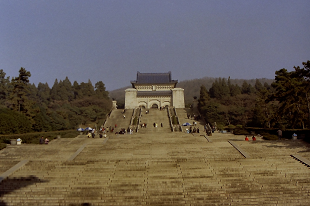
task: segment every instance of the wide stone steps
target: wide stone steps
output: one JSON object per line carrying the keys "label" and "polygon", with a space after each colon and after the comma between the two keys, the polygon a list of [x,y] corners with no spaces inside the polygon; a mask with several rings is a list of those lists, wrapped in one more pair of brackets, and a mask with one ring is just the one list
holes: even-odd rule
{"label": "wide stone steps", "polygon": [[[114,131],[120,131],[121,128],[125,128],[126,129],[129,127],[131,118],[132,116],[133,110],[125,110],[124,114],[123,111],[123,109],[117,109],[113,110],[110,116],[107,120],[107,121],[104,126],[106,128],[112,127],[116,130]],[[115,124],[118,126],[115,129]],[[123,115],[125,115],[125,118],[123,118]]]}
{"label": "wide stone steps", "polygon": [[[168,116],[167,111],[166,109],[161,110],[157,109],[150,109],[147,111],[149,111],[147,115],[145,112],[145,110],[142,110],[142,116],[140,122],[142,125],[143,123],[147,124],[147,127],[145,128],[140,128],[139,130],[139,134],[161,133],[167,133],[171,132],[171,130]],[[157,127],[154,127],[154,123],[157,124]],[[161,122],[163,126],[162,128],[161,126]]]}
{"label": "wide stone steps", "polygon": [[[0,184],[0,204],[7,205],[81,205],[88,202],[92,205],[308,205],[310,200],[310,169],[273,145],[274,143],[268,145],[264,142],[250,143],[233,139],[242,149],[246,149],[248,144],[251,148],[261,148],[260,154],[251,153],[251,159],[245,158],[221,136],[216,134],[210,138],[219,139],[210,143],[202,136],[180,133],[176,135],[172,132],[162,135],[149,136],[137,134],[112,136],[104,144],[102,139],[77,138],[71,142],[63,141],[65,147],[48,145],[36,145],[36,147],[29,147],[30,152],[20,148],[8,150],[8,154],[31,157],[29,162],[10,176]],[[68,157],[87,142],[87,144],[81,153],[72,161],[67,161]],[[48,153],[48,158],[44,159],[44,151]],[[289,151],[297,152],[296,147]],[[57,152],[62,153],[59,157]]]}

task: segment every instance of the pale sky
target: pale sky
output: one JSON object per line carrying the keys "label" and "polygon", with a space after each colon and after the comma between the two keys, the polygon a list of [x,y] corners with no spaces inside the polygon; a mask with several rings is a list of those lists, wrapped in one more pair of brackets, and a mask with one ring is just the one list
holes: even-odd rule
{"label": "pale sky", "polygon": [[71,82],[87,82],[89,78],[93,84],[99,81],[103,82],[108,90],[113,90],[129,85],[131,80],[135,80],[137,71],[143,72],[172,72],[172,78],[180,81],[206,77],[219,77],[244,79],[267,78],[274,79],[275,71],[284,68],[292,71],[294,66],[301,66],[303,61],[310,60],[310,0],[146,0],[33,0],[0,0],[0,67],[8,76],[17,77],[20,66],[31,72],[30,82],[35,84],[47,82],[51,88],[56,78],[63,81],[67,75]]}

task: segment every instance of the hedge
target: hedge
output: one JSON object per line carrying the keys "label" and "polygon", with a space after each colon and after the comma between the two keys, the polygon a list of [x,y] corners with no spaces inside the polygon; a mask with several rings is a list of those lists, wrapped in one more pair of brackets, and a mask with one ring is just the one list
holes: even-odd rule
{"label": "hedge", "polygon": [[3,143],[10,144],[10,140],[13,139],[18,139],[18,138],[22,139],[22,143],[33,144],[39,144],[39,139],[43,136],[44,138],[48,138],[50,140],[56,139],[59,134],[62,138],[73,138],[79,135],[79,132],[75,130],[63,130],[65,131],[61,131],[43,132],[30,133],[20,134],[4,135],[0,135],[0,143]]}

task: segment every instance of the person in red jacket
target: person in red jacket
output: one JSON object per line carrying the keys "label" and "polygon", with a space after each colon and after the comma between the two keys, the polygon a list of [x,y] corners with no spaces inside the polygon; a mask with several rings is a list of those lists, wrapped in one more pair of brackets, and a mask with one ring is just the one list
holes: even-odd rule
{"label": "person in red jacket", "polygon": [[256,141],[256,137],[254,135],[252,138],[253,141]]}
{"label": "person in red jacket", "polygon": [[249,141],[248,137],[246,135],[245,140],[245,141]]}

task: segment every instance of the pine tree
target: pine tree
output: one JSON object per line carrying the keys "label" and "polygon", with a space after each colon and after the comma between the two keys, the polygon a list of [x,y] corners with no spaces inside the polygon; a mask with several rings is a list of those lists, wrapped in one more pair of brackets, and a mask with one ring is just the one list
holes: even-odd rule
{"label": "pine tree", "polygon": [[5,78],[6,74],[1,68],[0,73],[0,104],[3,105],[4,105],[8,98],[9,94],[9,86],[10,82],[9,77]]}
{"label": "pine tree", "polygon": [[208,91],[204,85],[201,85],[200,90],[200,98],[198,100],[198,109],[200,112],[201,113],[205,113],[204,109],[205,110],[206,108],[205,107],[210,99]]}
{"label": "pine tree", "polygon": [[40,82],[38,85],[37,91],[38,101],[41,104],[45,104],[47,107],[49,100],[50,102],[50,89],[47,83],[44,84]]}
{"label": "pine tree", "polygon": [[58,94],[58,89],[59,91],[58,87],[59,89],[59,84],[57,79],[55,79],[54,83],[51,89],[50,96],[52,100],[59,100],[61,99],[59,95]]}
{"label": "pine tree", "polygon": [[278,100],[280,105],[278,113],[283,116],[288,123],[290,127],[294,128],[299,125],[304,126],[305,110],[307,106],[306,99],[306,93],[307,95],[306,89],[303,85],[305,80],[301,77],[295,77],[295,72],[289,72],[284,68],[276,72],[275,82],[271,85],[276,89],[274,96],[276,100]]}
{"label": "pine tree", "polygon": [[229,93],[230,93],[228,85],[226,84],[226,80],[223,78],[218,78],[220,79],[216,80],[215,81],[212,85],[212,86],[209,91],[210,97],[213,98],[219,99],[219,100],[230,95]]}
{"label": "pine tree", "polygon": [[95,90],[96,88],[95,92],[97,97],[99,98],[103,98],[108,99],[108,95],[109,95],[107,91],[106,90],[104,83],[101,81],[97,82],[95,85]]}
{"label": "pine tree", "polygon": [[34,110],[33,105],[34,107],[34,101],[31,101],[29,97],[30,96],[30,92],[29,77],[31,77],[31,73],[24,68],[19,69],[19,76],[12,79],[11,83],[13,88],[12,92],[10,96],[11,108],[16,111],[18,111],[26,115],[29,120],[33,123]]}
{"label": "pine tree", "polygon": [[256,92],[260,92],[263,88],[263,86],[259,80],[257,79],[256,78],[255,87],[254,85]]}
{"label": "pine tree", "polygon": [[61,83],[63,83],[63,87],[65,92],[65,96],[66,96],[64,100],[71,101],[74,99],[74,92],[73,87],[69,79],[68,78],[67,76],[64,81]]}
{"label": "pine tree", "polygon": [[80,85],[76,82],[78,81],[74,81],[73,86],[73,91],[74,97],[73,95],[74,99],[80,99],[78,98],[82,95],[79,95],[80,91]]}

